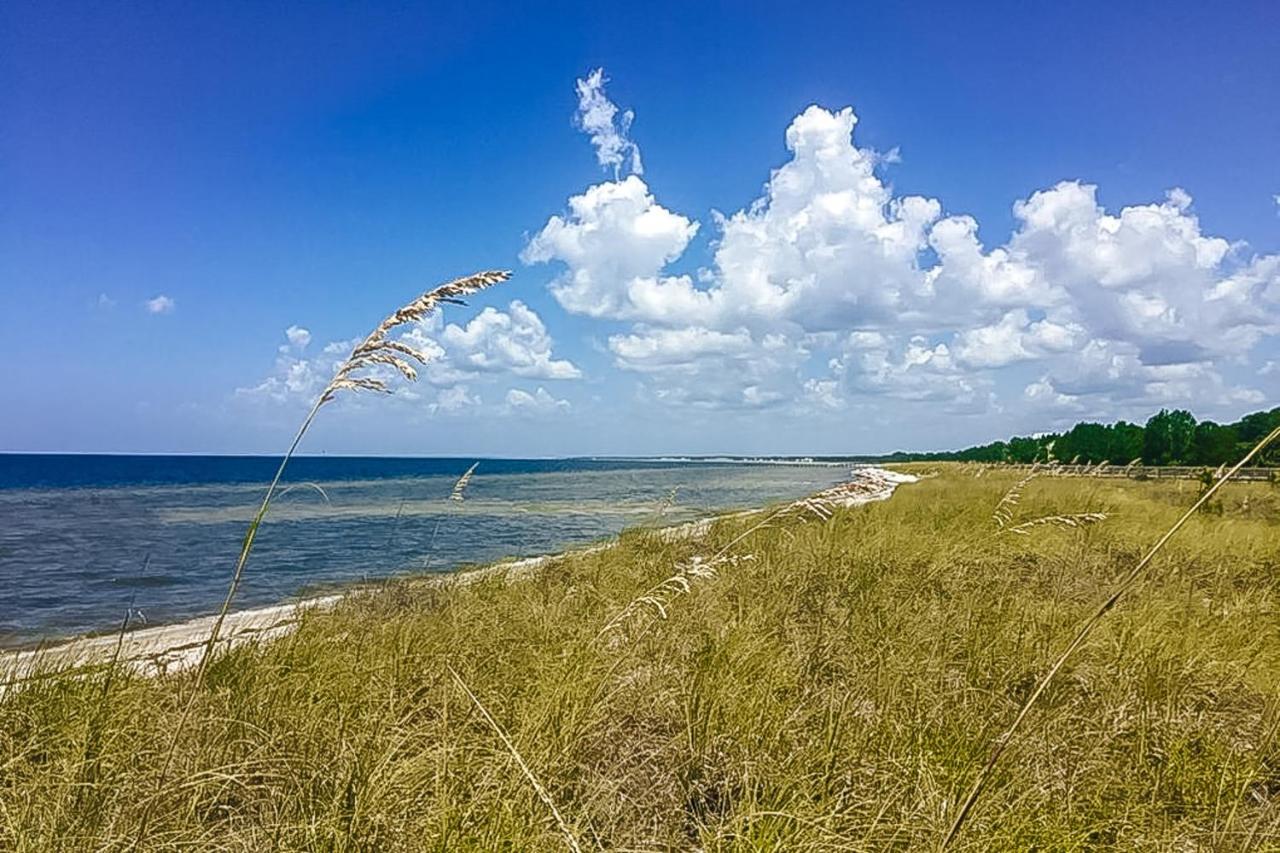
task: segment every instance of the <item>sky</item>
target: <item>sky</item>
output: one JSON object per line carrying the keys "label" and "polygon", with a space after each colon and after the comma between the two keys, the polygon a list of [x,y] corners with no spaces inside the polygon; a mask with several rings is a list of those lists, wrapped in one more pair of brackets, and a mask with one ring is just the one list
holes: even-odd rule
{"label": "sky", "polygon": [[302,449],[312,453],[515,456],[864,453],[951,448],[1093,420],[1140,419],[1165,406],[1223,420],[1280,403],[1280,10],[1272,3],[606,4],[14,3],[0,5],[0,360],[0,451],[279,453],[353,342],[423,289],[481,269],[512,269],[512,279],[405,330],[404,340],[432,356],[415,384],[396,382],[393,396],[345,394],[324,407]]}

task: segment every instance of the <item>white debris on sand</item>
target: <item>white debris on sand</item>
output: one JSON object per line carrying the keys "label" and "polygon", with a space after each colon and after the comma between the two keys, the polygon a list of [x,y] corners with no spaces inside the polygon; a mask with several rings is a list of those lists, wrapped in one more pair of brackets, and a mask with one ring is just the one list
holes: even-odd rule
{"label": "white debris on sand", "polygon": [[[0,653],[0,694],[31,679],[72,669],[102,667],[113,659],[137,674],[149,677],[179,672],[198,665],[215,619],[212,615],[178,623],[104,635],[80,638],[48,647]],[[224,621],[215,651],[219,652],[248,643],[264,643],[284,636],[295,630],[305,612],[328,610],[360,588],[350,592],[313,597],[290,603],[229,613]],[[916,476],[868,466],[852,469],[850,480],[803,500],[847,507],[888,499],[899,484],[917,482]],[[412,580],[417,585],[467,585],[498,575],[512,581],[528,577],[537,569],[556,559],[584,556],[616,546],[615,540],[569,551],[503,562],[478,569]],[[716,520],[754,514],[756,509],[671,526],[657,531],[665,542],[704,536]]]}
{"label": "white debris on sand", "polygon": [[843,507],[849,507],[886,499],[891,496],[898,485],[917,482],[919,478],[913,475],[871,467],[853,469],[851,473],[852,478],[848,481],[817,493],[804,500],[810,501],[819,501]]}

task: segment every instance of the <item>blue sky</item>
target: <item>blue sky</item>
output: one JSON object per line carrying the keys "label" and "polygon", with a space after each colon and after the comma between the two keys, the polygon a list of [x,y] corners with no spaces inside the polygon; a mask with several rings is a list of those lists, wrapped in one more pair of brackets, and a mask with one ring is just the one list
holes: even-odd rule
{"label": "blue sky", "polygon": [[529,455],[621,453],[832,453],[954,446],[1094,418],[1138,417],[1170,404],[1222,419],[1275,404],[1280,391],[1280,109],[1280,14],[1272,4],[984,4],[980,9],[954,4],[590,5],[12,4],[0,8],[0,355],[10,367],[0,391],[0,450],[278,452],[346,343],[428,285],[481,268],[510,267],[515,278],[412,334],[439,356],[420,381],[388,400],[352,397],[325,410],[305,449],[315,452]]}

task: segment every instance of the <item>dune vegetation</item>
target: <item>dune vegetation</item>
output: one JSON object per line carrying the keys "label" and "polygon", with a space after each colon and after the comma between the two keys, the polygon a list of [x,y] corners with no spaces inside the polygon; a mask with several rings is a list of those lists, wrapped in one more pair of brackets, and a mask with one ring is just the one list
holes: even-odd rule
{"label": "dune vegetation", "polygon": [[[1006,498],[1025,473],[970,465],[913,466],[938,474],[900,488],[890,500],[833,512],[729,517],[686,540],[633,529],[615,547],[549,561],[517,581],[493,573],[473,584],[430,585],[400,580],[308,617],[288,638],[216,657],[205,672],[146,679],[113,667],[36,680],[0,700],[0,848],[16,849],[627,850],[696,849],[880,850],[937,848],[1003,732],[1080,627],[1198,495],[1200,483],[1038,475]],[[1228,484],[1187,523],[1061,669],[1012,738],[950,849],[1276,849],[1280,828],[1280,491],[1267,484]],[[1078,524],[1028,521],[1101,515]]]}

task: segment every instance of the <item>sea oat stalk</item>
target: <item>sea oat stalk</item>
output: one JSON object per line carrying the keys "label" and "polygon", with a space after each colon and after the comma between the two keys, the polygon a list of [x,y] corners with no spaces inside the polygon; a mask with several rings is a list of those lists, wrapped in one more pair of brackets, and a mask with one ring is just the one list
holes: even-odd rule
{"label": "sea oat stalk", "polygon": [[398,327],[424,319],[440,303],[464,304],[460,298],[506,280],[510,277],[510,271],[486,271],[449,282],[423,294],[383,320],[340,366],[313,405],[285,454],[245,535],[227,595],[215,621],[202,655],[196,678],[197,685],[202,682],[219,633],[242,579],[244,569],[259,528],[268,510],[287,465],[320,409],[342,390],[391,393],[386,380],[366,374],[368,370],[387,365],[394,367],[409,381],[416,381],[417,371],[400,355],[409,356],[424,365],[428,359],[425,354],[399,341],[388,339],[388,334]]}
{"label": "sea oat stalk", "polygon": [[1021,497],[1022,490],[1035,478],[1040,474],[1039,464],[1037,463],[1032,466],[1030,473],[1009,489],[1001,498],[992,514],[992,519],[998,528],[1002,529],[1011,522],[1013,514]]}
{"label": "sea oat stalk", "polygon": [[1070,528],[1079,528],[1104,521],[1107,517],[1107,513],[1097,512],[1084,512],[1084,513],[1044,516],[1020,523],[1014,526],[1002,528],[1000,532],[1018,535],[1028,535],[1031,530],[1038,527],[1049,525]]}
{"label": "sea oat stalk", "polygon": [[[416,381],[417,372],[401,355],[425,364],[428,356],[406,344],[388,338],[389,333],[406,324],[422,320],[441,303],[464,304],[461,298],[507,280],[512,274],[508,271],[484,271],[449,282],[424,293],[386,318],[354,349],[319,395],[289,445],[244,536],[229,588],[203,649],[190,696],[176,727],[159,778],[162,786],[172,762],[175,750],[207,671],[220,632],[242,580],[245,567],[261,524],[277,491],[286,467],[321,408],[343,390],[391,393],[387,381],[367,372],[382,366],[394,367],[407,381]],[[145,836],[149,809],[143,815],[138,838]]]}

